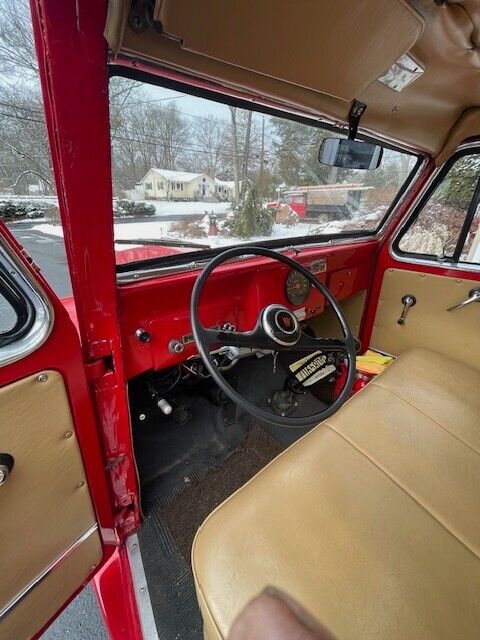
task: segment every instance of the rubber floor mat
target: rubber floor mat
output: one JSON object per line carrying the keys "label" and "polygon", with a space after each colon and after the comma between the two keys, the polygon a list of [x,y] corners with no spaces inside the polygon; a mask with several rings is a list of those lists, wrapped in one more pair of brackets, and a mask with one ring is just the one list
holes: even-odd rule
{"label": "rubber floor mat", "polygon": [[220,468],[210,471],[203,480],[190,486],[163,510],[164,519],[181,554],[186,561],[190,562],[190,553],[194,537],[200,525],[215,508],[244,484],[283,450],[284,446],[260,428],[256,426],[252,426],[245,439],[225,461]]}
{"label": "rubber floor mat", "polygon": [[282,451],[286,447],[258,426],[252,426],[243,440],[233,451],[212,457],[208,462],[204,459],[190,474],[174,486],[164,487],[155,496],[150,493],[148,501],[144,506],[146,517],[139,534],[139,543],[159,637],[163,640],[203,640],[203,623],[197,603],[190,563],[190,549],[197,529],[209,513]]}

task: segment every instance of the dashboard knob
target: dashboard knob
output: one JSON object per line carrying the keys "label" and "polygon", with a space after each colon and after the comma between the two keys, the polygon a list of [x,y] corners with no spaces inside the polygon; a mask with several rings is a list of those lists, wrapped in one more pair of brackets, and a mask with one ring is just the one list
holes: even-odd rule
{"label": "dashboard knob", "polygon": [[151,339],[151,335],[148,331],[143,328],[139,328],[135,331],[135,335],[140,342],[144,343],[148,343]]}
{"label": "dashboard knob", "polygon": [[181,342],[177,340],[171,340],[168,347],[170,352],[178,354],[183,352],[184,350],[184,344]]}

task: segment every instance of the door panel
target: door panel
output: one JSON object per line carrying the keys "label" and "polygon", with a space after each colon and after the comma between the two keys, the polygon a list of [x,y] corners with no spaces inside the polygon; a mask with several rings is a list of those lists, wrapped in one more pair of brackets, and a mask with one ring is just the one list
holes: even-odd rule
{"label": "door panel", "polygon": [[13,456],[15,465],[0,487],[0,512],[2,519],[0,530],[0,639],[25,640],[35,635],[52,619],[112,554],[118,543],[102,453],[77,332],[66,310],[39,273],[29,262],[6,228],[0,223],[0,293],[12,291],[10,313],[17,314],[18,331],[12,336],[0,313],[0,452]]}
{"label": "door panel", "polygon": [[[0,389],[0,420],[2,425],[0,439],[2,452],[11,454],[15,461],[12,472],[0,489],[0,508],[2,516],[0,531],[0,547],[2,551],[2,581],[0,585],[0,635],[14,609],[24,610],[23,620],[31,616],[31,598],[20,599],[26,589],[33,589],[42,576],[72,547],[70,564],[85,578],[102,557],[102,549],[78,443],[73,425],[70,408],[62,376],[55,371],[47,370],[30,376]],[[49,588],[43,588],[48,594],[49,605],[55,605],[55,612],[70,594],[65,594],[63,582],[53,580],[52,574]],[[87,545],[89,552],[80,551],[83,544]],[[86,541],[78,543],[84,536]]]}
{"label": "door panel", "polygon": [[[447,309],[465,300],[472,288],[479,286],[475,280],[436,275],[429,273],[389,268],[384,273],[370,344],[372,348],[396,355],[415,347],[424,347],[445,355],[480,370],[480,304],[474,303],[459,310],[447,312]],[[401,325],[397,323],[403,309],[402,297],[408,294],[415,296],[417,302],[407,313],[405,324]]]}
{"label": "door panel", "polygon": [[78,585],[83,584],[101,557],[102,551],[98,530],[94,529],[79,546],[75,548],[49,573],[13,608],[8,615],[1,619],[0,626],[0,637],[4,640],[21,640],[30,638],[50,620],[64,604],[65,598],[70,596],[76,592]]}

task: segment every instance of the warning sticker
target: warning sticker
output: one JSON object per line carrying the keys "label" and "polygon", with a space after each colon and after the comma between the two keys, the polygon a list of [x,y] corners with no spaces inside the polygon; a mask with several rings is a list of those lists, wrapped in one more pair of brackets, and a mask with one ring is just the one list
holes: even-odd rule
{"label": "warning sticker", "polygon": [[303,386],[310,386],[330,375],[337,370],[334,364],[327,363],[327,358],[321,351],[317,351],[289,365],[290,370],[294,373],[297,380],[303,384]]}

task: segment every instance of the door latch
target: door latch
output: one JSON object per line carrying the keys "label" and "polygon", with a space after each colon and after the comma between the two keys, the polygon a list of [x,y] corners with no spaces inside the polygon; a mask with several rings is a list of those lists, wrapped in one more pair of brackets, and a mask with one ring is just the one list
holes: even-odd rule
{"label": "door latch", "polygon": [[5,483],[13,468],[14,464],[14,458],[10,454],[4,453],[0,453],[0,486]]}
{"label": "door latch", "polygon": [[416,297],[410,294],[402,296],[401,303],[403,304],[403,308],[400,316],[397,322],[400,325],[404,325],[406,321],[406,317],[409,310],[412,307],[416,304]]}
{"label": "door latch", "polygon": [[475,288],[470,291],[467,299],[462,302],[447,309],[448,312],[453,311],[469,305],[475,302],[480,302],[480,286],[479,288]]}

